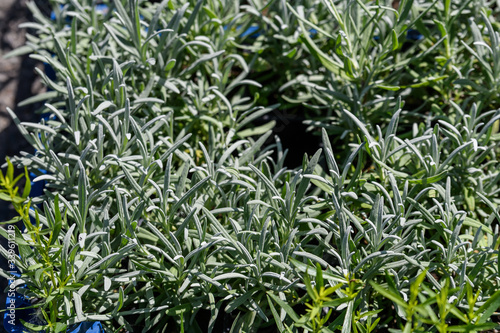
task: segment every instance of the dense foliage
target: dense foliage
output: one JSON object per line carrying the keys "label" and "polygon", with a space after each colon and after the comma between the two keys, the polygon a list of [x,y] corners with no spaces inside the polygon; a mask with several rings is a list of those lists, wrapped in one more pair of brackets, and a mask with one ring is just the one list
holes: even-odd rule
{"label": "dense foliage", "polygon": [[[39,123],[20,122],[12,110],[10,114],[34,150],[10,158],[6,174],[0,174],[0,199],[13,201],[19,217],[8,223],[23,222],[23,228],[16,228],[20,292],[32,299],[37,318],[25,327],[58,333],[81,321],[101,321],[108,332],[232,332],[477,332],[497,327],[500,302],[499,213],[500,196],[499,143],[500,40],[497,2],[484,0],[386,1],[349,0],[241,1],[101,1],[52,0],[53,20],[30,3],[35,22],[23,24],[32,31],[27,44],[10,55],[29,53],[55,71],[55,76],[39,71],[49,90],[22,103],[44,102]],[[321,144],[295,168],[277,132],[290,117],[302,121]],[[36,198],[17,191],[14,165],[37,175],[33,182],[45,182],[44,194]]]}

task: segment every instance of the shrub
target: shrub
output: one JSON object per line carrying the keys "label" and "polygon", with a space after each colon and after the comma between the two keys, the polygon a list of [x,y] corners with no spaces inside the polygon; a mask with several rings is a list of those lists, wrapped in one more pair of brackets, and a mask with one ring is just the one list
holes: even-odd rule
{"label": "shrub", "polygon": [[[60,332],[82,321],[101,321],[107,331],[154,332],[173,331],[186,332],[290,332],[477,331],[498,327],[492,320],[500,304],[498,240],[499,211],[498,119],[494,95],[481,88],[495,89],[497,34],[491,21],[495,7],[481,13],[475,10],[476,3],[401,1],[398,8],[362,1],[280,2],[241,4],[233,2],[164,2],[114,1],[104,11],[92,1],[54,2],[54,22],[45,17],[31,4],[36,23],[25,24],[36,31],[16,54],[28,52],[54,69],[55,78],[39,72],[50,90],[23,103],[47,100],[39,123],[21,123],[11,110],[12,117],[35,151],[12,157],[6,175],[1,174],[2,198],[14,201],[20,217],[7,223],[22,221],[25,229],[15,229],[20,258],[15,261],[22,274],[18,291],[30,299],[38,320],[24,325],[30,329]],[[287,152],[279,138],[271,139],[274,122],[256,122],[284,101],[320,129],[322,144],[312,156],[305,155],[300,168],[288,169],[285,160]],[[33,182],[45,181],[45,191],[39,198],[28,198],[29,186],[18,196],[12,163],[37,174]],[[472,23],[464,30],[464,17],[484,21],[484,28]],[[423,37],[407,42],[408,29],[417,29]],[[258,36],[247,33],[249,27],[260,27]]]}

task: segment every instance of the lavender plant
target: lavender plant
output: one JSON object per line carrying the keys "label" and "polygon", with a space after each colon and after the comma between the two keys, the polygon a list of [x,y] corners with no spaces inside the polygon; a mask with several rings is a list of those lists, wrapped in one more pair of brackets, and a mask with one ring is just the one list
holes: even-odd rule
{"label": "lavender plant", "polygon": [[[29,298],[38,320],[24,324],[27,329],[62,332],[83,321],[100,321],[107,331],[150,332],[421,332],[471,332],[498,327],[499,245],[498,111],[492,94],[477,88],[486,84],[495,89],[495,6],[485,3],[478,12],[479,2],[393,2],[345,1],[261,2],[165,1],[154,3],[133,0],[106,2],[106,11],[93,1],[53,1],[55,20],[49,20],[31,3],[35,21],[24,25],[37,32],[28,36],[27,45],[11,54],[27,53],[55,69],[55,78],[39,72],[50,91],[22,103],[46,100],[39,123],[22,122],[9,110],[19,129],[35,150],[12,157],[2,184],[1,198],[15,199],[20,217],[6,223],[23,222],[25,228],[15,228],[21,256],[15,261],[22,274],[18,282],[27,284],[19,291]],[[281,106],[261,104],[281,94],[281,100],[304,109],[311,125],[321,126],[322,145],[296,169],[286,168],[287,150],[271,132],[276,122],[255,122]],[[15,195],[14,164],[36,174],[32,182],[45,181],[44,195],[30,199],[28,186],[20,197]],[[266,71],[275,78],[281,61],[283,76],[267,87]],[[418,29],[422,37],[408,42],[409,29]],[[468,16],[487,24],[463,26]],[[246,29],[258,26],[260,36],[249,36]],[[415,97],[424,92],[424,103],[416,107]],[[486,77],[469,69],[479,68],[490,76]],[[437,67],[425,62],[436,58]]]}

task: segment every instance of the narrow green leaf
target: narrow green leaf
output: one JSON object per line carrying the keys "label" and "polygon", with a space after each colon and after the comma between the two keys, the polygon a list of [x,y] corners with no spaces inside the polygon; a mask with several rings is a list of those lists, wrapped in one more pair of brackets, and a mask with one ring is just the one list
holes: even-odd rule
{"label": "narrow green leaf", "polygon": [[389,299],[398,305],[406,309],[408,305],[407,304],[402,298],[401,296],[391,291],[386,289],[372,281],[369,281],[370,285],[379,293],[383,296]]}
{"label": "narrow green leaf", "polygon": [[394,51],[398,49],[399,47],[398,37],[396,32],[393,28],[392,30],[392,50]]}
{"label": "narrow green leaf", "polygon": [[481,317],[478,319],[477,324],[482,324],[489,320],[492,315],[500,308],[500,290],[498,290],[476,311],[476,315]]}
{"label": "narrow green leaf", "polygon": [[298,322],[299,320],[299,318],[295,311],[292,309],[288,303],[282,300],[271,292],[267,292],[267,296],[271,298],[289,315],[292,319],[293,321]]}

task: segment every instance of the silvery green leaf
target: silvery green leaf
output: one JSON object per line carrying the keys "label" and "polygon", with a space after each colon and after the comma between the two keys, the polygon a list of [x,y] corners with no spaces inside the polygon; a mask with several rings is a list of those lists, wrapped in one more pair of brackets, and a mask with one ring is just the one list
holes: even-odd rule
{"label": "silvery green leaf", "polygon": [[103,276],[104,284],[104,290],[107,291],[110,289],[111,285],[112,282],[110,278],[106,276]]}
{"label": "silvery green leaf", "polygon": [[81,297],[78,293],[74,292],[73,293],[74,308],[76,313],[77,319],[80,322],[85,320],[85,316],[82,309],[82,301]]}

